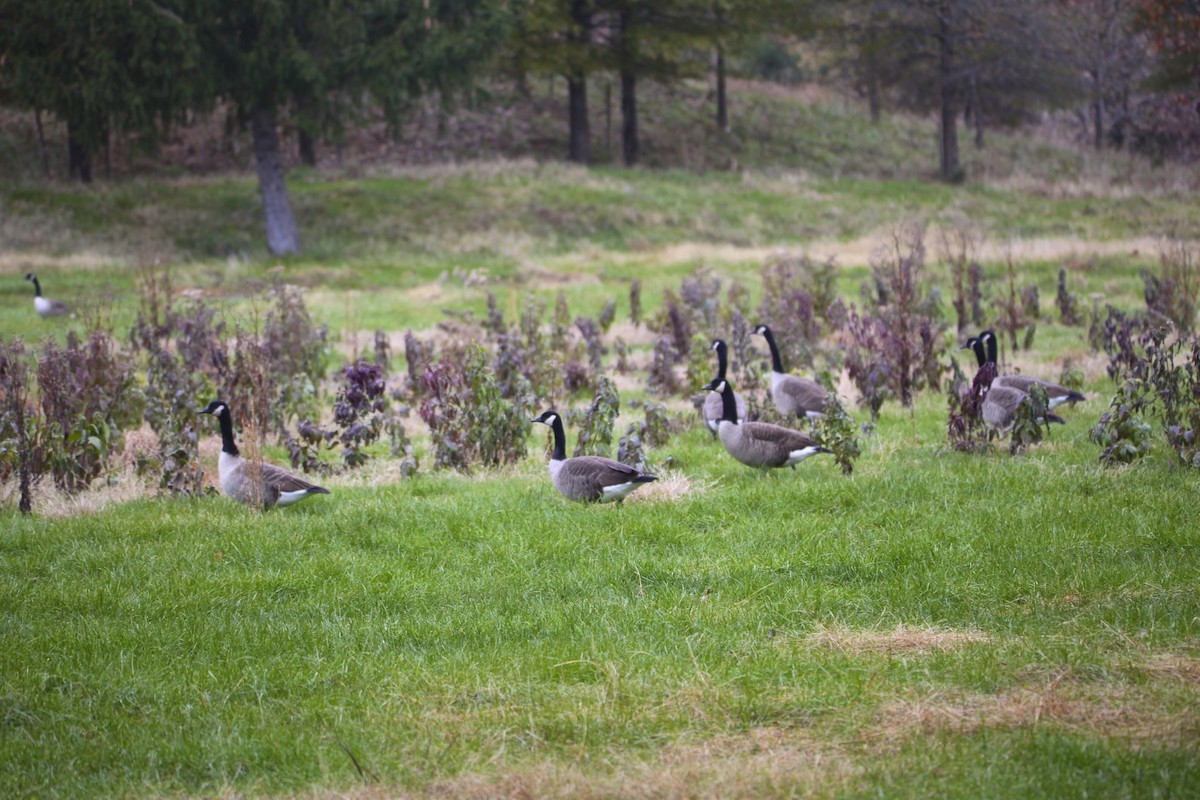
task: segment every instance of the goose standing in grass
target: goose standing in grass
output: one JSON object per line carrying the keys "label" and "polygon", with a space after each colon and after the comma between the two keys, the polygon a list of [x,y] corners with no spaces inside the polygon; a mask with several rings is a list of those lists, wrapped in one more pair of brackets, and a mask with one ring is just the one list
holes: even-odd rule
{"label": "goose standing in grass", "polygon": [[[719,423],[723,415],[723,407],[720,395],[708,392],[701,410],[703,420],[715,437],[717,434]],[[710,348],[717,353],[718,369],[715,381],[725,380],[727,368],[727,343],[721,339],[715,339]],[[746,414],[746,408],[744,398],[735,391],[734,395],[736,407],[736,423],[742,423]]]}
{"label": "goose standing in grass", "polygon": [[656,476],[645,473],[617,461],[597,456],[579,456],[567,458],[565,452],[565,433],[560,415],[555,410],[549,410],[531,421],[549,426],[553,432],[554,446],[549,465],[551,480],[557,490],[568,499],[583,502],[620,502],[631,492],[643,484],[656,480]]}
{"label": "goose standing in grass", "polygon": [[[1013,424],[1017,411],[1021,404],[1029,395],[1020,389],[998,383],[998,379],[993,379],[985,391],[980,412],[985,424],[1000,430],[1006,429]],[[970,337],[962,349],[973,349],[982,369],[995,363],[988,360],[983,339],[979,337]],[[1047,411],[1046,416],[1039,421],[1061,424],[1065,423],[1064,419]]]}
{"label": "goose standing in grass", "polygon": [[718,435],[727,452],[737,460],[749,466],[764,468],[793,467],[813,455],[833,452],[819,445],[813,437],[798,431],[769,423],[755,422],[738,423],[734,390],[727,380],[714,380],[703,388],[715,393],[722,399],[723,414],[718,427]]}
{"label": "goose standing in grass", "polygon": [[770,350],[772,361],[771,384],[771,395],[777,409],[785,416],[805,417],[809,419],[819,418],[824,415],[829,396],[828,391],[814,380],[796,377],[785,372],[783,366],[779,350],[771,329],[767,325],[759,324],[753,332],[764,337]]}
{"label": "goose standing in grass", "polygon": [[60,301],[50,299],[43,296],[39,280],[34,273],[30,272],[25,275],[25,280],[31,281],[35,288],[34,306],[37,314],[43,318],[61,316],[65,314],[70,310],[68,305]]}
{"label": "goose standing in grass", "polygon": [[[1033,385],[1041,386],[1047,394],[1049,410],[1065,403],[1073,403],[1087,399],[1082,393],[1039,378],[1019,374],[1009,375],[998,374],[998,340],[994,331],[989,329],[982,332],[978,338],[984,347],[987,360],[997,365],[997,376],[991,385],[1011,388],[1028,393]],[[977,350],[977,361],[981,356]]]}
{"label": "goose standing in grass", "polygon": [[264,508],[289,505],[315,494],[331,494],[328,490],[307,481],[274,465],[263,463],[261,467],[260,485],[255,485],[253,476],[256,466],[242,457],[234,439],[231,414],[227,404],[219,400],[215,400],[198,413],[217,416],[220,425],[223,443],[218,465],[219,482],[224,493],[243,504],[261,504]]}

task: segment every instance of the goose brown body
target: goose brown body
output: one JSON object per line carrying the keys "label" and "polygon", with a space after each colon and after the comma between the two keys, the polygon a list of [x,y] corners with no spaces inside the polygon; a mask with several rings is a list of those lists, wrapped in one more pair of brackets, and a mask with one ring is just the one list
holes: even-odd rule
{"label": "goose brown body", "polygon": [[[1006,387],[1028,394],[1034,386],[1039,386],[1046,392],[1049,408],[1052,409],[1065,403],[1072,403],[1087,400],[1083,394],[1046,380],[1031,376],[1018,374],[1006,375],[999,374],[992,382],[992,387]],[[981,367],[985,360],[997,363],[998,353],[998,339],[992,330],[984,330],[978,338],[983,346],[983,354],[977,353],[977,359]]]}
{"label": "goose brown body", "polygon": [[795,465],[818,453],[829,453],[828,449],[819,445],[814,438],[805,433],[769,423],[753,422],[737,423],[732,386],[726,381],[714,381],[704,387],[722,398],[723,416],[718,428],[718,436],[728,453],[743,464],[761,468],[775,468]]}
{"label": "goose brown body", "polygon": [[571,500],[583,502],[619,502],[636,488],[658,478],[623,463],[599,456],[579,456],[567,458],[565,454],[565,433],[560,414],[550,409],[532,421],[548,425],[552,430],[554,438],[554,447],[549,464],[549,471],[553,485],[565,497]]}
{"label": "goose brown body", "polygon": [[261,505],[264,509],[276,506],[286,506],[315,494],[330,494],[327,490],[272,464],[251,462],[241,456],[234,438],[231,414],[227,405],[219,400],[211,403],[201,413],[217,416],[222,431],[222,450],[218,463],[218,474],[222,492],[244,505]]}
{"label": "goose brown body", "polygon": [[787,374],[784,370],[779,349],[771,329],[766,325],[758,325],[753,332],[764,337],[770,350],[772,360],[771,389],[772,399],[781,415],[814,418],[824,415],[829,397],[828,391],[816,381]]}
{"label": "goose brown body", "polygon": [[[1013,386],[1004,384],[996,377],[986,389],[980,410],[980,414],[986,424],[997,429],[1006,429],[1013,424],[1018,408],[1029,397],[1028,393]],[[988,364],[994,369],[995,364],[989,357],[982,337],[971,337],[963,347],[973,349],[982,370]],[[1042,421],[1063,424],[1066,420],[1047,412]]]}
{"label": "goose brown body", "polygon": [[25,274],[25,279],[31,281],[35,288],[34,307],[37,314],[44,318],[61,316],[66,314],[71,309],[68,305],[60,301],[48,299],[42,295],[40,283],[36,275],[32,272]]}

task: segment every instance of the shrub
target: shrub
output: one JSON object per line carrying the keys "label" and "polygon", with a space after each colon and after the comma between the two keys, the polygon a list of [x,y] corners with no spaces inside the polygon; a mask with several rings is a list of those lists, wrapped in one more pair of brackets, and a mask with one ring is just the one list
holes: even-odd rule
{"label": "shrub", "polygon": [[426,389],[420,408],[420,415],[430,429],[432,450],[437,468],[447,467],[468,470],[474,465],[495,466],[519,460],[525,456],[529,409],[528,398],[519,394],[510,400],[501,396],[483,348],[476,344],[469,344],[459,359],[442,358],[438,363],[425,365],[423,377]]}
{"label": "shrub", "polygon": [[1131,463],[1149,452],[1152,439],[1152,426],[1145,420],[1142,412],[1145,401],[1139,380],[1130,378],[1122,383],[1110,404],[1109,410],[1102,415],[1097,425],[1090,430],[1088,437],[1102,449],[1099,459],[1104,465]]}
{"label": "shrub", "polygon": [[611,451],[614,424],[620,410],[620,398],[614,383],[607,376],[600,376],[597,381],[593,400],[579,422],[577,440],[573,455],[597,455],[607,457]]}
{"label": "shrub", "polygon": [[1189,333],[1194,329],[1197,304],[1200,300],[1200,248],[1178,239],[1171,239],[1160,248],[1160,270],[1157,276],[1144,270],[1142,274],[1144,285],[1144,297],[1150,319],[1158,324],[1169,320],[1182,332]]}
{"label": "shrub", "polygon": [[964,221],[945,224],[939,228],[939,258],[949,265],[954,293],[953,305],[957,321],[957,331],[961,334],[973,325],[983,325],[981,302],[981,286],[982,270],[977,260],[983,237],[978,228]]}
{"label": "shrub", "polygon": [[326,373],[327,327],[314,325],[298,288],[277,283],[271,290],[272,303],[263,321],[259,347],[262,360],[262,376],[265,382],[259,387],[259,393],[266,396],[269,405],[268,422],[281,442],[286,438],[288,427],[292,419],[311,418],[315,415],[319,401],[319,386]]}
{"label": "shrub", "polygon": [[835,460],[845,475],[853,473],[854,461],[862,454],[858,439],[859,425],[846,410],[841,398],[834,394],[830,394],[824,415],[815,422],[814,427],[815,437],[819,444],[831,450]]}
{"label": "shrub", "polygon": [[1033,385],[1026,396],[1018,406],[1010,432],[1010,453],[1016,455],[1031,445],[1041,441],[1049,432],[1050,423],[1047,417],[1049,413],[1049,404],[1046,390],[1041,385]]}
{"label": "shrub", "polygon": [[41,456],[59,488],[70,493],[84,489],[105,469],[109,453],[120,442],[122,425],[132,423],[135,419],[128,410],[134,375],[128,361],[117,353],[115,344],[105,332],[93,331],[83,345],[71,332],[64,348],[47,342],[38,358],[37,381],[43,426],[39,433]]}
{"label": "shrub", "polygon": [[28,427],[30,420],[28,401],[29,370],[24,343],[20,339],[0,342],[0,480],[6,480],[14,473],[18,476],[19,498],[19,510],[25,514],[31,513],[33,486],[38,476],[34,443]]}
{"label": "shrub", "polygon": [[981,454],[990,448],[990,438],[987,427],[982,417],[982,405],[992,381],[996,375],[995,364],[988,363],[979,369],[969,385],[956,360],[952,356],[951,363],[954,375],[948,396],[948,413],[947,436],[952,448],[961,452]]}
{"label": "shrub", "polygon": [[761,271],[763,297],[758,308],[759,318],[770,323],[787,368],[800,367],[812,368],[815,360],[814,356],[821,338],[821,327],[817,317],[827,316],[835,297],[834,273],[831,261],[820,267],[806,257],[783,256],[769,261]]}
{"label": "shrub", "polygon": [[[1036,287],[1026,287],[1025,291],[1018,289],[1015,263],[1010,252],[1006,260],[1007,294],[997,302],[999,313],[996,320],[996,326],[1001,334],[1007,333],[1011,347],[1015,352],[1022,344],[1027,349],[1032,346],[1036,327],[1036,317],[1030,313],[1031,308],[1036,311],[1038,301]],[[1023,330],[1024,338],[1020,338]],[[1032,288],[1032,292],[1027,291]]]}
{"label": "shrub", "polygon": [[641,300],[641,283],[640,279],[635,279],[631,282],[629,301],[630,299],[630,319],[635,328],[641,325],[643,318],[643,312]]}
{"label": "shrub", "polygon": [[652,361],[648,377],[648,390],[652,393],[659,396],[668,396],[678,393],[680,386],[674,368],[677,359],[674,347],[669,337],[664,335],[657,338],[653,346]]}
{"label": "shrub", "polygon": [[922,226],[915,225],[894,233],[890,248],[878,250],[872,260],[873,288],[865,285],[863,295],[873,307],[873,311],[860,313],[853,307],[840,318],[842,338],[846,348],[845,366],[861,395],[860,403],[869,408],[874,420],[885,398],[893,396],[910,408],[916,392],[927,387],[936,389],[941,381],[942,327],[935,321],[933,295],[923,293],[921,287],[925,258]]}
{"label": "shrub", "polygon": [[693,330],[700,329],[704,336],[711,338],[717,332],[720,310],[721,282],[706,268],[699,268],[683,280],[679,295],[682,305],[682,310],[688,317],[689,327]]}
{"label": "shrub", "polygon": [[1067,273],[1065,267],[1060,267],[1058,274],[1057,289],[1055,302],[1059,310],[1061,323],[1066,326],[1075,326],[1080,325],[1082,321],[1078,307],[1078,297],[1067,290],[1066,277]]}
{"label": "shrub", "polygon": [[434,345],[421,341],[410,329],[405,332],[404,342],[407,377],[405,387],[407,396],[415,398],[420,396],[423,392],[425,387],[422,377],[424,373],[425,366],[434,359]]}

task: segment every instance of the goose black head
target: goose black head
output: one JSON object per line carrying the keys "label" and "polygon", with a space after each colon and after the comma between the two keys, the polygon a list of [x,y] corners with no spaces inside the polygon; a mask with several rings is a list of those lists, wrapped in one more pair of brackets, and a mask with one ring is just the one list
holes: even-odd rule
{"label": "goose black head", "polygon": [[972,336],[967,339],[958,349],[965,350],[969,350],[974,349],[975,345],[978,340],[978,337]]}
{"label": "goose black head", "polygon": [[549,426],[553,426],[556,420],[559,419],[559,414],[554,410],[547,410],[538,417],[531,420],[532,423],[541,423]]}
{"label": "goose black head", "polygon": [[770,329],[767,325],[759,324],[754,328],[753,333],[757,335],[767,335],[770,333]]}
{"label": "goose black head", "polygon": [[711,344],[709,349],[712,351],[719,351],[726,346],[725,340],[719,339],[714,339]]}
{"label": "goose black head", "polygon": [[728,381],[721,379],[715,379],[702,387],[705,390],[722,394],[724,393],[725,389],[728,385]]}
{"label": "goose black head", "polygon": [[27,272],[24,277],[25,280],[30,281],[36,281],[37,279],[35,274],[31,272]]}
{"label": "goose black head", "polygon": [[198,411],[201,414],[209,414],[219,416],[223,413],[228,413],[228,408],[227,404],[219,400],[213,400],[207,407]]}

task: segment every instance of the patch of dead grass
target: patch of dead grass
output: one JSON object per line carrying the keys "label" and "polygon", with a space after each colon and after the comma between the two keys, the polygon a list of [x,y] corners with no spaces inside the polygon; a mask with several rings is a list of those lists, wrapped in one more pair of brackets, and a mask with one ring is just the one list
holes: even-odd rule
{"label": "patch of dead grass", "polygon": [[838,626],[821,626],[806,636],[806,641],[810,646],[833,649],[853,654],[878,653],[913,653],[922,654],[953,649],[971,644],[991,642],[990,636],[978,631],[967,631],[928,627],[910,627],[902,624],[890,631],[854,630]]}
{"label": "patch of dead grass", "polygon": [[1157,677],[1164,677],[1181,681],[1194,686],[1200,687],[1200,659],[1172,653],[1160,653],[1152,656],[1142,665],[1143,669]]}
{"label": "patch of dead grass", "polygon": [[708,482],[691,479],[681,471],[672,469],[656,470],[658,479],[628,496],[625,503],[672,503],[704,493],[716,485],[716,481]]}
{"label": "patch of dead grass", "polygon": [[906,698],[886,705],[878,714],[875,725],[863,732],[864,740],[886,742],[912,736],[948,732],[968,734],[987,728],[1010,728],[1049,725],[1058,729],[1145,744],[1160,742],[1200,742],[1200,719],[1194,713],[1169,709],[1148,690],[1115,681],[1081,681],[1061,671],[1036,685],[1021,686],[995,694],[960,692],[938,692],[915,698]]}
{"label": "patch of dead grass", "polygon": [[434,782],[423,791],[406,796],[469,798],[623,798],[627,797],[678,798],[744,798],[824,792],[849,786],[864,770],[848,753],[801,732],[777,728],[762,728],[747,733],[672,744],[647,759],[628,756],[589,762],[562,763],[547,760],[510,772],[498,774],[474,773]]}

